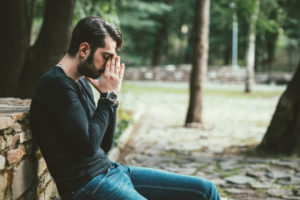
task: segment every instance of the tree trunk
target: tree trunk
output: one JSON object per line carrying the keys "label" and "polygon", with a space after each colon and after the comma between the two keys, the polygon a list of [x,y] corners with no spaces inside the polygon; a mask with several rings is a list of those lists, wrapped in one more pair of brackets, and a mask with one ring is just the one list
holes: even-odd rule
{"label": "tree trunk", "polygon": [[22,98],[26,98],[30,97],[33,93],[36,83],[40,76],[52,67],[52,65],[56,64],[61,56],[66,52],[70,38],[71,34],[71,26],[73,15],[75,0],[46,0],[44,15],[44,19],[42,27],[37,39],[34,45],[28,49],[25,60],[23,64],[22,75],[19,80],[17,95]]}
{"label": "tree trunk", "polygon": [[190,83],[190,98],[188,111],[187,113],[185,125],[187,125],[194,122],[198,123],[202,123],[202,107],[203,85],[203,75],[206,73],[208,57],[209,41],[209,18],[210,4],[210,0],[197,0],[196,3],[194,24],[195,32],[195,40],[193,52],[192,65],[193,67],[191,72]]}
{"label": "tree trunk", "polygon": [[255,74],[254,70],[255,58],[255,50],[256,30],[256,25],[258,17],[259,11],[259,0],[255,0],[254,10],[251,16],[250,23],[248,41],[248,46],[246,56],[246,73],[245,88],[245,92],[248,93],[252,91],[252,87],[255,81]]}
{"label": "tree trunk", "polygon": [[[30,38],[30,33],[32,21],[32,15],[34,4],[34,0],[30,4],[25,1],[21,0],[22,1],[16,0],[18,1],[2,1],[1,4],[0,18],[1,22],[2,32],[0,39],[1,42],[0,49],[1,66],[0,69],[0,97],[10,97],[16,95],[16,91],[18,87],[18,81],[21,74],[22,67],[24,59],[25,59],[26,51],[29,46]],[[33,7],[28,8],[29,5]]]}
{"label": "tree trunk", "polygon": [[288,154],[288,155],[295,154],[300,155],[300,91],[300,62],[299,62],[297,70],[284,93],[282,95],[279,101],[272,119],[267,131],[261,143],[258,147],[258,150],[269,153]]}

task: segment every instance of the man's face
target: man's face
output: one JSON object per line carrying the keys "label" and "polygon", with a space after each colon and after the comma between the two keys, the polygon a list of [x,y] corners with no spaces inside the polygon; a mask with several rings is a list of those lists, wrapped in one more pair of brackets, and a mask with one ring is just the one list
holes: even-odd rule
{"label": "man's face", "polygon": [[116,42],[108,35],[107,34],[105,38],[105,42],[106,46],[103,48],[97,48],[97,49],[93,51],[91,49],[90,53],[87,58],[79,63],[78,68],[77,68],[79,73],[83,74],[85,76],[90,77],[94,79],[97,78],[103,74],[105,69],[106,62],[115,54],[116,46]]}

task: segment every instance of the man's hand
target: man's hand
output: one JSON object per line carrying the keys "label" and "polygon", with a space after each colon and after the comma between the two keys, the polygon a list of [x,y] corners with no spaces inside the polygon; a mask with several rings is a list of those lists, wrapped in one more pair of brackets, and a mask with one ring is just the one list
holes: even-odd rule
{"label": "man's hand", "polygon": [[114,91],[118,94],[119,94],[121,86],[123,79],[125,65],[123,62],[120,66],[120,57],[115,55],[113,57],[108,60],[106,64],[104,73],[102,76],[101,80],[95,80],[89,77],[86,77],[89,82],[101,93],[104,93],[110,91]]}

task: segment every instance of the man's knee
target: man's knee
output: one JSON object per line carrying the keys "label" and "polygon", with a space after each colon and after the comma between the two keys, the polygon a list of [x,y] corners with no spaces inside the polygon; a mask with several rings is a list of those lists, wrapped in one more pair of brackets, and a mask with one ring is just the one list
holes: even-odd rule
{"label": "man's knee", "polygon": [[206,185],[207,197],[210,200],[220,200],[219,194],[216,187],[214,183],[210,181],[207,181]]}

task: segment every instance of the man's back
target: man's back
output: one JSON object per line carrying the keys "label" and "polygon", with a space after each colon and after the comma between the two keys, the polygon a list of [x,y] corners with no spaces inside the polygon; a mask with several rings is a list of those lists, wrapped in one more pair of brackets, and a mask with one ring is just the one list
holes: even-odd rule
{"label": "man's back", "polygon": [[33,97],[30,110],[30,118],[34,139],[36,140],[47,163],[48,168],[56,183],[60,195],[68,194],[78,189],[88,182],[97,175],[107,170],[111,165],[111,161],[107,158],[105,154],[111,146],[115,125],[115,108],[106,102],[99,100],[97,109],[94,102],[92,91],[89,85],[85,79],[81,78],[76,82],[65,74],[61,67],[54,66],[51,70],[44,74],[40,79]]}

